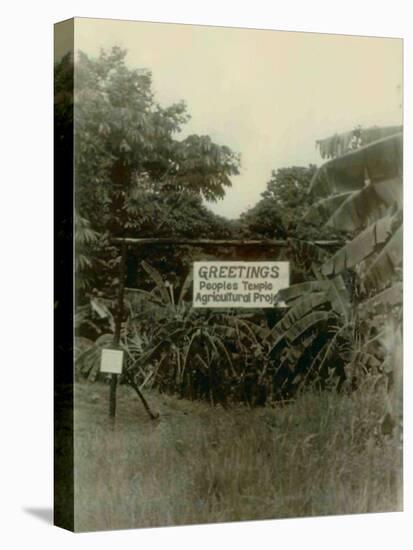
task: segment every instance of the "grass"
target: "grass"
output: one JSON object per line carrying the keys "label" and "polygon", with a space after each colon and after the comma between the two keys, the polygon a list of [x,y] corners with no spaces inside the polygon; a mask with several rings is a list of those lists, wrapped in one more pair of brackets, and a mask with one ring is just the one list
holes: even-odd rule
{"label": "grass", "polygon": [[152,393],[147,395],[153,409],[160,412],[160,420],[152,421],[147,417],[132,390],[124,385],[118,387],[117,421],[111,425],[108,416],[108,386],[103,384],[77,383],[75,394],[76,403],[75,418],[75,526],[77,531],[84,531],[201,523],[373,512],[396,511],[402,509],[402,460],[400,428],[397,424],[391,433],[384,434],[382,422],[386,412],[384,391],[369,384],[350,396],[331,393],[306,393],[288,406],[251,409],[240,406],[228,409]]}

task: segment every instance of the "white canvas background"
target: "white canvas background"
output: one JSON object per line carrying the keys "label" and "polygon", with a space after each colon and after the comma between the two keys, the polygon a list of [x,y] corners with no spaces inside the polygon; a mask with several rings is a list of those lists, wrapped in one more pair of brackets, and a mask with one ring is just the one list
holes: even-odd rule
{"label": "white canvas background", "polygon": [[[290,2],[258,1],[245,4],[231,0],[201,2],[156,0],[137,2],[122,0],[102,3],[96,0],[33,3],[16,0],[2,5],[1,32],[1,104],[0,133],[2,158],[0,215],[1,255],[1,337],[0,438],[0,518],[1,524],[0,543],[3,548],[91,548],[171,548],[248,548],[260,546],[295,549],[302,548],[409,548],[413,516],[411,432],[412,390],[410,361],[412,354],[408,329],[411,323],[411,258],[409,251],[412,223],[408,220],[411,213],[412,150],[411,145],[412,51],[411,15],[408,2],[401,0],[385,3],[369,0]],[[52,240],[52,79],[53,23],[76,15],[278,29],[405,37],[405,202],[407,209],[405,228],[405,312],[406,324],[405,391],[406,423],[405,464],[405,513],[290,520],[112,532],[75,535],[54,527],[38,515],[47,516],[52,504]],[[28,509],[38,509],[38,514],[28,513]]]}

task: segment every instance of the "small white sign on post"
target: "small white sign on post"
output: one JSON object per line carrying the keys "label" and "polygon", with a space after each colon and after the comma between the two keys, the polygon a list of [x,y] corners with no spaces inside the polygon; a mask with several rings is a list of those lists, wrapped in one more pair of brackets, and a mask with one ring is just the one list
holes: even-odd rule
{"label": "small white sign on post", "polygon": [[124,352],[120,350],[102,349],[100,371],[103,373],[122,374],[123,360]]}
{"label": "small white sign on post", "polygon": [[289,261],[258,261],[254,262],[242,261],[203,261],[193,263],[194,276],[193,297],[193,307],[200,308],[274,308],[278,302],[277,291],[289,287]]}

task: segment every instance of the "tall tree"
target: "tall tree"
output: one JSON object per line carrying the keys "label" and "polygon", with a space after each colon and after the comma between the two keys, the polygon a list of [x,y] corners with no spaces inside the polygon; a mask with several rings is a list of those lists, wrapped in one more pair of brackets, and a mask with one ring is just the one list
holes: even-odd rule
{"label": "tall tree", "polygon": [[[160,236],[173,233],[177,235],[195,231],[199,234],[209,235],[212,227],[228,230],[224,222],[206,211],[201,199],[215,201],[224,196],[226,188],[231,185],[230,176],[238,173],[240,158],[229,147],[214,143],[209,136],[190,135],[184,139],[179,139],[180,128],[190,119],[185,103],[181,102],[164,107],[156,101],[152,88],[152,75],[148,69],[130,69],[125,62],[126,51],[114,46],[110,51],[102,51],[96,60],[79,51],[74,64],[75,79],[74,114],[75,140],[75,172],[76,244],[79,291],[82,299],[82,292],[104,285],[107,274],[116,271],[117,257],[109,242],[110,236]],[[64,85],[64,76],[70,73],[73,67],[73,59],[66,57],[55,69]],[[179,207],[180,217],[174,213]],[[65,124],[60,120],[59,127]]]}
{"label": "tall tree", "polygon": [[80,52],[76,65],[75,116],[76,150],[76,203],[81,215],[90,220],[94,229],[102,231],[109,230],[113,233],[139,230],[151,219],[153,232],[159,224],[165,225],[164,216],[188,195],[197,195],[213,201],[224,196],[226,187],[231,185],[230,176],[238,173],[239,157],[227,147],[215,144],[208,136],[191,135],[181,141],[176,138],[181,128],[189,119],[185,104],[181,102],[164,108],[156,102],[152,89],[152,80],[150,70],[129,69],[125,62],[126,51],[116,47],[109,52],[102,51],[98,59],[92,59]]}
{"label": "tall tree", "polygon": [[273,171],[266,189],[261,195],[261,200],[252,208],[242,215],[240,219],[245,233],[250,236],[258,236],[266,238],[279,238],[316,239],[331,238],[331,232],[322,231],[320,220],[316,214],[311,219],[304,222],[303,218],[308,211],[313,201],[309,193],[310,185],[316,171],[316,166],[310,164],[309,167],[295,166],[283,168]]}

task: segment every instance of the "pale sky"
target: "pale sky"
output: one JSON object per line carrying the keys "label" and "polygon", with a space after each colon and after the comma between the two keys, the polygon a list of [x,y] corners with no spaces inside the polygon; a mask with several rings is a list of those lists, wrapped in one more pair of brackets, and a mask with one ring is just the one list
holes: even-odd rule
{"label": "pale sky", "polygon": [[230,218],[236,217],[259,200],[273,169],[294,165],[323,162],[315,149],[315,140],[340,132],[350,130],[359,124],[363,126],[401,124],[402,41],[398,39],[361,37],[276,31],[91,19],[76,19],[75,47],[95,57],[100,49],[120,45],[128,50],[127,63],[132,68],[148,68],[152,71],[155,97],[163,106],[182,100],[186,101],[191,119],[178,139],[192,133],[209,135],[217,143],[227,145],[241,154],[241,175],[232,178],[233,186],[222,201],[210,206],[213,211]]}

